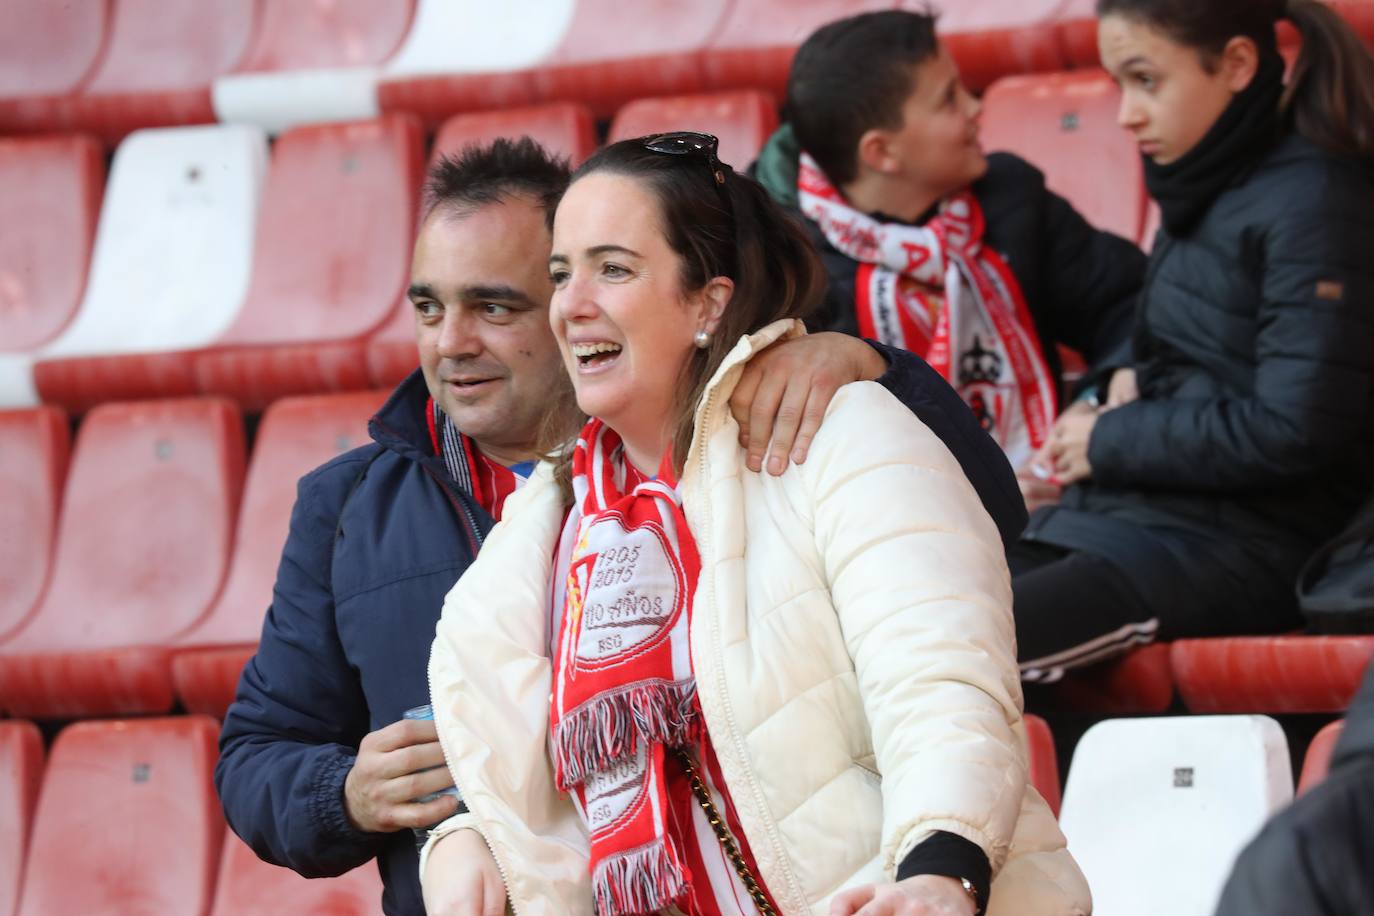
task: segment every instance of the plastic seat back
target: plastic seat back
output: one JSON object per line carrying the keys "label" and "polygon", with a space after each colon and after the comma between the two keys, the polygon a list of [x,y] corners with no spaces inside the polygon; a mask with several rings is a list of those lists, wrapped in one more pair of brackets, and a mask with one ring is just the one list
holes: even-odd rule
{"label": "plastic seat back", "polygon": [[92,74],[102,55],[110,16],[110,0],[77,0],[57,4],[49,0],[0,0],[0,81],[0,130],[10,131],[51,129],[56,126],[54,100],[76,92]]}
{"label": "plastic seat back", "polygon": [[381,916],[381,899],[383,888],[375,861],[370,861],[341,876],[324,879],[307,879],[290,870],[260,860],[244,842],[229,830],[225,836],[212,916],[271,916],[288,913],[316,916]]}
{"label": "plastic seat back", "polygon": [[0,643],[25,622],[38,603],[49,582],[58,516],[69,456],[70,436],[66,416],[56,407],[41,407],[28,410],[0,412]]}
{"label": "plastic seat back", "polygon": [[266,610],[271,605],[274,583],[288,529],[298,480],[318,466],[344,452],[368,443],[367,422],[385,400],[384,391],[290,398],[274,402],[263,415],[247,476],[237,529],[234,552],[225,586],[209,615],[177,642],[180,648],[172,666],[177,692],[188,710],[222,716],[233,696],[239,671],[224,673],[216,663],[220,655],[196,651],[218,647],[251,647],[257,643]]}
{"label": "plastic seat back", "polygon": [[414,9],[414,0],[345,0],[328,3],[302,3],[297,0],[262,0],[254,42],[236,72],[216,79],[212,91],[214,109],[219,122],[255,123],[275,134],[301,124],[373,118],[378,114],[376,87],[381,65],[398,49],[408,30]]}
{"label": "plastic seat back", "polygon": [[51,916],[55,914],[98,913],[110,916],[180,916],[208,911],[225,828],[212,780],[218,725],[207,716],[154,719],[80,722],[65,729],[55,740],[39,798],[24,883],[20,916]]}
{"label": "plastic seat back", "polygon": [[[87,290],[75,318],[39,355],[33,378],[43,399],[79,411],[102,401],[194,393],[194,365],[180,352],[205,347],[222,335],[238,315],[251,277],[254,232],[267,165],[266,137],[259,128],[226,125],[141,131],[127,139],[116,152],[100,217]],[[115,355],[139,358],[92,359]]]}
{"label": "plastic seat back", "polygon": [[777,109],[770,94],[757,91],[737,91],[705,95],[642,99],[630,103],[620,109],[611,125],[608,142],[655,133],[683,130],[694,130],[716,135],[720,141],[719,158],[741,172],[755,159],[778,123]]}
{"label": "plastic seat back", "polygon": [[896,8],[898,0],[754,0],[733,4],[703,52],[703,68],[706,87],[714,89],[756,89],[769,92],[779,101],[784,98],[789,69],[797,47],[814,31],[831,21],[866,12]]}
{"label": "plastic seat back", "polygon": [[544,60],[558,47],[573,16],[576,0],[505,0],[497,5],[485,0],[419,0],[410,31],[400,49],[387,64],[377,90],[382,111],[407,111],[421,116],[429,125],[436,125],[457,112],[500,109],[533,104],[537,101],[530,67]]}
{"label": "plastic seat back", "polygon": [[981,138],[985,149],[1012,151],[1044,171],[1048,187],[1068,200],[1091,224],[1137,242],[1144,228],[1147,199],[1140,156],[1131,136],[1115,124],[1119,92],[1109,76],[1099,71],[1008,77],[995,83],[984,95]]}
{"label": "plastic seat back", "polygon": [[1343,720],[1336,720],[1322,727],[1312,739],[1305,754],[1297,790],[1297,795],[1302,795],[1321,783],[1327,776],[1332,754],[1343,730],[1344,724]]}
{"label": "plastic seat back", "polygon": [[1028,779],[1049,805],[1055,816],[1059,814],[1061,803],[1060,777],[1056,749],[1053,736],[1048,724],[1042,717],[1032,714],[1025,714],[1024,721],[1027,736],[1029,772]]}
{"label": "plastic seat back", "polygon": [[1291,636],[1179,640],[1171,645],[1171,662],[1179,691],[1189,711],[1201,713],[1261,712],[1270,713],[1342,713],[1357,691],[1366,668],[1374,656],[1374,636]]}
{"label": "plastic seat back", "polygon": [[362,338],[381,327],[407,286],[423,159],[420,129],[415,119],[393,115],[374,121],[297,128],[282,136],[275,146],[254,250],[252,283],[237,318],[217,341],[217,349],[197,359],[197,381],[201,392],[233,397],[252,410],[287,394],[364,388],[367,384]]}
{"label": "plastic seat back", "polygon": [[[946,4],[938,24],[940,41],[950,52],[959,68],[961,79],[971,91],[980,92],[997,79],[1011,74],[1045,72],[1064,69],[1069,65],[1060,37],[1060,19],[1065,0],[980,0],[976,3]],[[927,5],[919,0],[904,0],[903,7],[923,12]]]}
{"label": "plastic seat back", "polygon": [[589,109],[574,102],[556,102],[549,104],[497,111],[457,114],[443,123],[434,140],[431,163],[443,155],[457,154],[468,145],[485,145],[498,138],[518,138],[527,135],[553,154],[568,157],[574,168],[594,152],[598,144],[595,121]]}
{"label": "plastic seat back", "polygon": [[170,646],[209,611],[225,576],[242,486],[244,450],[242,420],[236,406],[223,400],[199,399],[102,405],[89,414],[78,435],[63,505],[50,587],[26,626],[0,647],[0,702],[14,713],[43,717],[167,711],[171,707]]}
{"label": "plastic seat back", "polygon": [[1236,855],[1272,814],[1292,800],[1293,784],[1286,739],[1278,722],[1263,716],[1109,719],[1087,730],[1073,755],[1059,823],[1092,890],[1096,912],[1118,916],[1156,916],[1163,913],[1198,916],[1212,913]]}
{"label": "plastic seat back", "polygon": [[197,124],[214,120],[209,89],[214,79],[233,70],[246,54],[254,30],[255,0],[113,0],[108,42],[101,61],[79,96],[71,97],[59,116],[67,129],[90,130],[113,144],[131,131],[146,127]]}
{"label": "plastic seat back", "polygon": [[259,0],[259,9],[253,41],[238,68],[238,72],[254,72],[379,65],[395,52],[408,33],[416,0],[332,0],[328,3],[301,3],[297,0]]}
{"label": "plastic seat back", "polygon": [[[536,96],[545,100],[573,100],[588,105],[597,116],[608,117],[620,106],[634,97],[702,92],[706,87],[701,53],[724,21],[731,0],[697,0],[691,4],[671,0],[578,0],[563,41],[534,71]],[[614,41],[606,40],[613,23]]]}
{"label": "plastic seat back", "polygon": [[43,744],[40,732],[33,723],[22,721],[0,721],[0,916],[11,916],[17,911],[34,807],[37,800],[43,770]]}
{"label": "plastic seat back", "polygon": [[104,152],[92,138],[72,135],[27,139],[0,139],[0,251],[0,350],[31,351],[55,336],[74,316],[84,290],[105,179]]}

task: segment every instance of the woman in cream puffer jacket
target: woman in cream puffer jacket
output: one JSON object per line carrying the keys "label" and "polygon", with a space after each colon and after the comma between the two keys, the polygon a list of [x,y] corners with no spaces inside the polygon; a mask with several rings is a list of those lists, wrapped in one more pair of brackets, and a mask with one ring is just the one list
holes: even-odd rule
{"label": "woman in cream puffer jacket", "polygon": [[[1043,799],[1029,786],[1009,582],[998,530],[943,442],[876,383],[851,383],[836,394],[805,462],[777,476],[749,471],[728,400],[748,359],[781,337],[805,333],[797,319],[820,292],[820,268],[804,237],[758,186],[718,163],[710,136],[678,133],[612,144],[579,168],[554,220],[550,319],[583,410],[593,415],[571,455],[573,501],[549,464],[508,501],[502,520],[445,603],[428,669],[436,724],[444,755],[469,809],[434,830],[420,860],[427,904],[434,916],[505,902],[521,914],[640,913],[677,904],[705,912],[852,913],[868,893],[904,899],[903,912],[974,912],[968,884],[976,876],[993,916],[1066,916],[1091,912],[1089,892]],[[710,795],[723,812],[723,840],[701,825]],[[702,771],[696,806],[680,794],[693,765]],[[939,871],[936,848],[957,849],[960,871]],[[723,846],[739,879],[717,873]],[[659,462],[658,477],[631,473]]]}
{"label": "woman in cream puffer jacket", "polygon": [[[967,837],[987,853],[995,874],[988,911],[995,916],[1061,916],[1091,912],[1089,891],[1044,800],[1028,783],[1008,577],[998,533],[945,445],[878,384],[854,383],[838,393],[805,462],[778,477],[746,470],[735,423],[725,405],[745,360],[781,335],[802,333],[796,322],[780,322],[740,342],[714,378],[698,412],[696,435],[681,481],[684,508],[703,560],[692,632],[692,653],[705,720],[762,877],[784,914],[827,914],[831,896],[845,887],[888,879],[905,853],[936,829]],[[568,797],[556,791],[548,753],[549,595],[553,556],[566,508],[545,464],[512,500],[474,565],[447,597],[428,671],[440,740],[469,810],[436,830],[431,842],[462,826],[480,829],[501,868],[516,913],[580,914],[592,912],[586,829]]]}

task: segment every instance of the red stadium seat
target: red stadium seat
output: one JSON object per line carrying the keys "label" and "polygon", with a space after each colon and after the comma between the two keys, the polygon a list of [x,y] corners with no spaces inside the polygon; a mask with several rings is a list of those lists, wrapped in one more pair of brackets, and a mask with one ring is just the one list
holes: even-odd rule
{"label": "red stadium seat", "polygon": [[43,767],[43,742],[38,728],[29,721],[0,721],[0,916],[12,916],[17,910],[34,805],[38,796]]}
{"label": "red stadium seat", "polygon": [[240,670],[256,646],[265,612],[270,603],[299,478],[339,454],[368,442],[367,422],[384,401],[385,393],[372,391],[285,399],[273,403],[263,415],[247,476],[235,540],[235,548],[226,583],[212,611],[180,640],[171,666],[175,691],[187,710],[222,717],[233,697]]}
{"label": "red stadium seat", "polygon": [[237,71],[215,80],[212,91],[214,110],[219,121],[256,124],[274,133],[305,124],[373,118],[378,114],[376,87],[381,65],[397,50],[410,28],[415,0],[336,0],[308,3],[297,0],[261,0],[254,41]]}
{"label": "red stadium seat", "polygon": [[710,89],[757,89],[769,92],[779,101],[783,99],[792,58],[797,47],[819,27],[834,20],[869,11],[896,8],[899,0],[810,0],[801,4],[795,0],[753,0],[734,3],[718,31],[708,43],[703,55],[705,82]]}
{"label": "red stadium seat", "polygon": [[90,131],[113,145],[131,131],[145,127],[211,123],[215,119],[210,97],[213,79],[234,69],[245,56],[253,30],[255,4],[249,0],[113,0],[108,42],[100,64],[79,94],[66,97],[58,107],[58,126],[66,130]]}
{"label": "red stadium seat", "polygon": [[431,163],[443,155],[455,154],[467,145],[488,143],[498,138],[530,137],[552,153],[568,157],[574,168],[595,151],[598,144],[595,120],[586,106],[571,102],[557,102],[545,105],[486,112],[473,112],[456,115],[444,122],[437,134],[432,148]]}
{"label": "red stadium seat", "polygon": [[1278,713],[1340,713],[1347,707],[1374,652],[1374,636],[1291,636],[1179,640],[1171,645],[1171,663],[1180,694],[1189,710],[1198,713],[1221,714],[1251,712]]}
{"label": "red stadium seat", "polygon": [[[527,135],[555,154],[568,157],[574,168],[592,154],[598,144],[594,119],[586,106],[567,102],[498,111],[457,114],[443,123],[433,145],[431,163],[443,155],[456,154],[469,144],[484,144],[501,137],[518,137]],[[417,367],[414,310],[407,297],[402,295],[387,323],[369,341],[367,358],[369,378],[375,387],[391,388]]]}
{"label": "red stadium seat", "polygon": [[30,351],[55,336],[71,319],[82,300],[105,180],[104,153],[92,138],[74,135],[24,139],[0,139],[0,254],[0,350]]}
{"label": "red stadium seat", "polygon": [[495,5],[488,0],[419,0],[409,35],[396,55],[389,61],[377,89],[377,99],[382,111],[405,111],[421,116],[428,126],[435,126],[457,112],[497,110],[534,104],[537,100],[531,67],[545,60],[561,42],[576,6],[575,0],[505,0]]}
{"label": "red stadium seat", "polygon": [[[268,159],[267,139],[259,128],[240,125],[209,125],[139,131],[127,138],[115,153],[102,208],[85,296],[69,325],[21,368],[46,403],[58,403],[76,414],[108,401],[196,395],[194,352],[213,344],[240,311],[249,282],[254,234]],[[0,374],[9,361],[0,353]]]}
{"label": "red stadium seat", "polygon": [[1009,150],[1032,162],[1045,173],[1049,188],[1069,200],[1091,223],[1136,242],[1144,227],[1147,199],[1140,156],[1134,138],[1115,124],[1119,93],[1113,81],[1101,70],[1028,76],[1012,76],[998,81],[985,93],[981,137],[986,150]]}
{"label": "red stadium seat", "polygon": [[1043,718],[1033,714],[1026,714],[1023,719],[1027,735],[1029,768],[1028,779],[1046,801],[1057,817],[1059,812],[1061,801],[1060,777],[1054,740],[1048,724]]}
{"label": "red stadium seat", "polygon": [[698,0],[689,4],[675,0],[578,0],[571,22],[560,46],[533,73],[536,96],[543,100],[572,100],[588,105],[597,116],[610,117],[620,105],[636,97],[699,92],[706,88],[701,53],[715,34],[732,5],[730,0]]}
{"label": "red stadium seat", "polygon": [[302,3],[297,0],[258,0],[258,13],[252,43],[236,72],[279,71],[381,64],[394,53],[408,32],[414,9],[414,0],[331,0],[325,3]]}
{"label": "red stadium seat", "polygon": [[362,389],[368,386],[365,339],[383,324],[407,286],[423,154],[419,125],[414,119],[392,115],[376,121],[298,128],[282,136],[275,147],[256,238],[252,281],[242,310],[214,349],[196,358],[196,378],[202,393],[230,396],[252,411],[288,394]]}
{"label": "red stadium seat", "polygon": [[622,107],[611,124],[608,142],[655,133],[679,130],[696,130],[716,135],[720,141],[719,157],[741,172],[755,159],[778,123],[777,109],[772,97],[760,91],[736,91],[704,95],[641,99]]}
{"label": "red stadium seat", "polygon": [[1057,701],[1068,709],[1111,715],[1139,713],[1161,713],[1170,707],[1174,694],[1174,677],[1170,667],[1169,645],[1153,644],[1136,649],[1123,656],[1088,667],[1071,671],[1054,688]]}
{"label": "red stadium seat", "polygon": [[1331,756],[1342,732],[1344,724],[1343,719],[1329,723],[1319,730],[1310,743],[1305,755],[1296,792],[1301,795],[1322,782],[1328,773]]}
{"label": "red stadium seat", "polygon": [[231,832],[226,832],[214,904],[210,916],[274,916],[278,914],[310,914],[314,916],[381,916],[382,883],[375,862],[369,862],[339,877],[324,879],[305,879],[289,869],[262,862],[246,844]]}
{"label": "red stadium seat", "polygon": [[61,496],[69,459],[70,435],[66,417],[60,409],[51,406],[0,413],[0,643],[17,629],[37,605],[49,581]]}
{"label": "red stadium seat", "polygon": [[1097,42],[1096,0],[1065,0],[1060,10],[1058,32],[1067,62],[1070,67],[1099,67],[1100,63]]}
{"label": "red stadium seat", "polygon": [[172,705],[170,658],[172,642],[210,609],[224,578],[242,486],[244,455],[242,422],[237,407],[220,399],[159,401],[102,405],[89,413],[78,436],[63,504],[50,588],[25,626],[0,647],[0,704],[14,714],[42,718],[168,711]]}
{"label": "red stadium seat", "polygon": [[[976,3],[945,3],[938,25],[941,41],[949,50],[959,67],[963,82],[974,92],[980,92],[999,78],[1012,74],[1046,72],[1064,69],[1068,64],[1060,37],[1060,17],[1063,0],[982,0]],[[903,7],[923,11],[928,5],[922,0],[904,0]]]}
{"label": "red stadium seat", "polygon": [[54,129],[63,99],[79,90],[95,69],[103,53],[110,16],[110,0],[76,0],[59,4],[49,0],[0,0],[0,119],[0,131],[11,132]]}
{"label": "red stadium seat", "polygon": [[218,725],[204,715],[160,719],[80,722],[65,729],[55,740],[37,806],[19,916],[90,913],[126,916],[182,916],[209,911],[225,827],[212,781]]}

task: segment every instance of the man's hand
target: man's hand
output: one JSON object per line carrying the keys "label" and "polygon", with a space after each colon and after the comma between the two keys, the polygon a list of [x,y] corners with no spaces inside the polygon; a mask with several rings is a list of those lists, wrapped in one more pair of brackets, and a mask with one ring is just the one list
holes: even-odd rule
{"label": "man's hand", "polygon": [[840,387],[854,381],[875,380],[888,370],[885,359],[864,340],[836,332],[824,332],[777,342],[750,359],[730,400],[730,409],[740,428],[740,445],[747,450],[746,465],[752,471],[761,471],[766,456],[768,473],[778,476],[785,471],[789,457],[793,463],[802,464],[831,400]]}
{"label": "man's hand", "polygon": [[431,916],[503,916],[506,904],[506,890],[497,865],[483,837],[476,830],[462,829],[444,836],[431,848],[421,880],[425,912]]}
{"label": "man's hand", "polygon": [[361,742],[357,758],[345,781],[344,794],[345,808],[351,822],[361,831],[387,833],[406,828],[427,827],[455,814],[458,800],[450,794],[419,805],[412,800],[454,785],[445,762],[434,722],[429,720],[401,720],[369,734]]}
{"label": "man's hand", "polygon": [[918,875],[899,882],[855,888],[841,893],[834,898],[830,910],[830,916],[974,916],[976,909],[975,903],[956,878],[930,875]]}
{"label": "man's hand", "polygon": [[1034,472],[1035,465],[1033,459],[1031,467],[1018,473],[1017,480],[1026,505],[1027,512],[1033,512],[1040,507],[1058,504],[1062,494],[1062,487],[1054,481],[1053,477],[1042,478]]}

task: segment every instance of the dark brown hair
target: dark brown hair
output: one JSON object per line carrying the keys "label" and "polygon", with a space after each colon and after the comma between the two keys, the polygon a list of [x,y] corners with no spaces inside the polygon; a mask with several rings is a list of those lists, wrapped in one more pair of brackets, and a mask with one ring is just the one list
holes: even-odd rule
{"label": "dark brown hair", "polygon": [[567,158],[553,155],[528,136],[513,139],[499,138],[486,145],[469,144],[456,154],[443,156],[428,169],[422,196],[422,209],[425,216],[440,205],[463,214],[517,195],[526,195],[541,205],[550,217],[569,181],[570,170]]}
{"label": "dark brown hair", "polygon": [[858,172],[858,144],[864,133],[875,128],[894,130],[903,126],[903,106],[915,87],[917,66],[939,54],[939,44],[936,35],[936,15],[928,11],[886,10],[855,15],[823,26],[804,41],[792,61],[786,93],[785,114],[799,142],[836,187],[854,180]]}
{"label": "dark brown hair", "polygon": [[1275,24],[1288,18],[1301,34],[1302,47],[1280,102],[1281,111],[1300,134],[1332,153],[1357,157],[1374,157],[1374,58],[1342,17],[1318,0],[1097,0],[1098,16],[1115,15],[1156,28],[1177,42],[1201,53],[1203,66],[1211,71],[1228,42],[1239,35],[1253,40],[1262,54],[1277,54]]}
{"label": "dark brown hair", "polygon": [[[733,293],[708,347],[694,350],[682,378],[672,441],[674,463],[680,473],[691,443],[696,408],[712,375],[741,337],[782,318],[806,318],[823,297],[827,276],[803,227],[776,204],[759,184],[721,164],[723,183],[718,185],[705,154],[674,155],[647,150],[641,138],[622,141],[603,148],[574,172],[571,184],[593,173],[609,173],[637,179],[649,189],[659,205],[659,224],[670,247],[680,259],[680,286],[685,293],[697,292],[716,276],[733,280]],[[567,444],[566,423],[561,405],[552,407],[545,428],[544,453],[550,455]],[[569,495],[570,452],[563,455],[556,475]]]}

